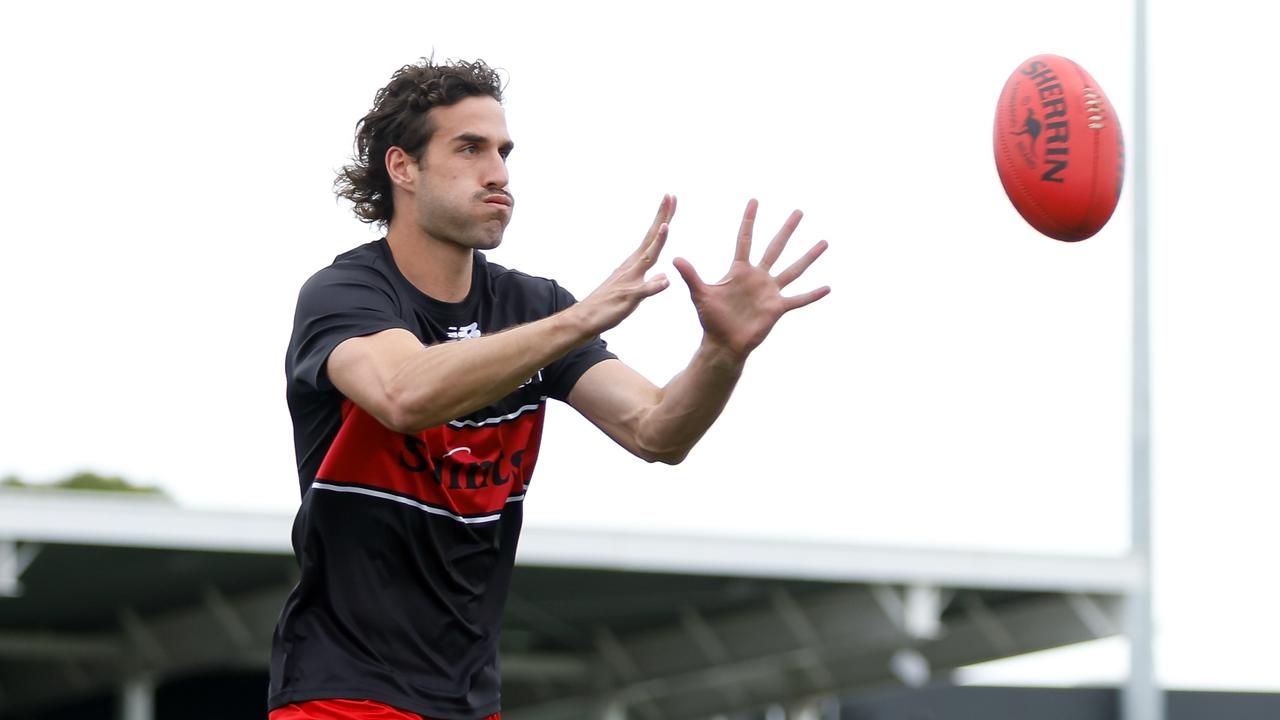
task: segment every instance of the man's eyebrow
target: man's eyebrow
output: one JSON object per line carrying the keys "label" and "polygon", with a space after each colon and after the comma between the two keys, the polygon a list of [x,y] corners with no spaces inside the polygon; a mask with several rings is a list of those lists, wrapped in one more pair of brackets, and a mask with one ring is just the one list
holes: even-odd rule
{"label": "man's eyebrow", "polygon": [[[463,142],[481,144],[487,144],[491,142],[490,138],[475,133],[465,132],[458,135],[453,138],[453,142]],[[504,153],[510,153],[514,147],[514,141],[507,141],[499,146],[499,151]]]}

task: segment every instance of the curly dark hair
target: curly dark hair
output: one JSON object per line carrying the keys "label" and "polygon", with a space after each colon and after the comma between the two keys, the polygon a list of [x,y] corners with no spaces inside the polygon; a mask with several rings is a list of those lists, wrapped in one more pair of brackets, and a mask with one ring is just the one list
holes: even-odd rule
{"label": "curly dark hair", "polygon": [[393,217],[392,186],[385,164],[386,153],[392,147],[400,147],[420,164],[434,129],[426,114],[431,108],[452,105],[468,97],[488,96],[502,102],[502,82],[498,72],[479,59],[473,62],[450,60],[436,66],[431,58],[422,58],[419,63],[402,67],[394,73],[388,85],[377,91],[372,109],[357,124],[352,163],[339,170],[334,186],[337,195],[352,202],[355,215],[364,222],[387,226]]}

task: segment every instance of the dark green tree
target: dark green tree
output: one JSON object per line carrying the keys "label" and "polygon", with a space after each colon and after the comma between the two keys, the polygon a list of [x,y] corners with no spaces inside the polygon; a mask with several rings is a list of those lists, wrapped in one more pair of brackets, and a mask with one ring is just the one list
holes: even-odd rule
{"label": "dark green tree", "polygon": [[166,494],[160,487],[134,484],[119,476],[107,476],[88,471],[80,471],[59,480],[49,483],[28,483],[13,475],[9,475],[0,480],[0,486],[9,487],[44,488],[124,492],[152,494]]}

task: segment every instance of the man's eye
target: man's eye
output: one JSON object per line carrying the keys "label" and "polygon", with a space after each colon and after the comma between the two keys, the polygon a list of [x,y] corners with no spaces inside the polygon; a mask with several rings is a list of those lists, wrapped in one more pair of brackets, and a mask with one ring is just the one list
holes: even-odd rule
{"label": "man's eye", "polygon": [[461,151],[468,154],[475,154],[479,152],[479,148],[475,145],[465,145]]}

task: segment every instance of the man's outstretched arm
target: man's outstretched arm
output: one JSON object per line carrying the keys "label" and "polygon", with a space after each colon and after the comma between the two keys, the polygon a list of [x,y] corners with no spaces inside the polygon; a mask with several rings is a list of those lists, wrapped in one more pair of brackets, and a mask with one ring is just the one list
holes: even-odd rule
{"label": "man's outstretched arm", "polygon": [[774,277],[770,272],[802,218],[799,210],[792,214],[766,249],[759,263],[753,266],[749,260],[757,204],[753,199],[744,213],[732,264],[726,276],[718,283],[705,284],[688,261],[677,257],[674,264],[686,283],[704,331],[703,339],[689,365],[661,389],[619,361],[604,361],[584,373],[568,397],[570,404],[630,452],[650,462],[679,463],[722,412],[750,353],[762,343],[782,315],[824,297],[830,290],[825,286],[797,296],[784,297],[780,291],[800,276],[827,249],[826,241],[819,242],[789,267]]}
{"label": "man's outstretched arm", "polygon": [[425,347],[408,330],[394,329],[345,340],[330,353],[325,368],[331,383],[343,394],[390,429],[400,432],[415,432],[469,414],[509,394],[540,369],[625,319],[644,299],[668,287],[666,276],[644,277],[662,251],[676,199],[665,196],[652,225],[639,247],[588,297],[560,313],[489,336]]}

